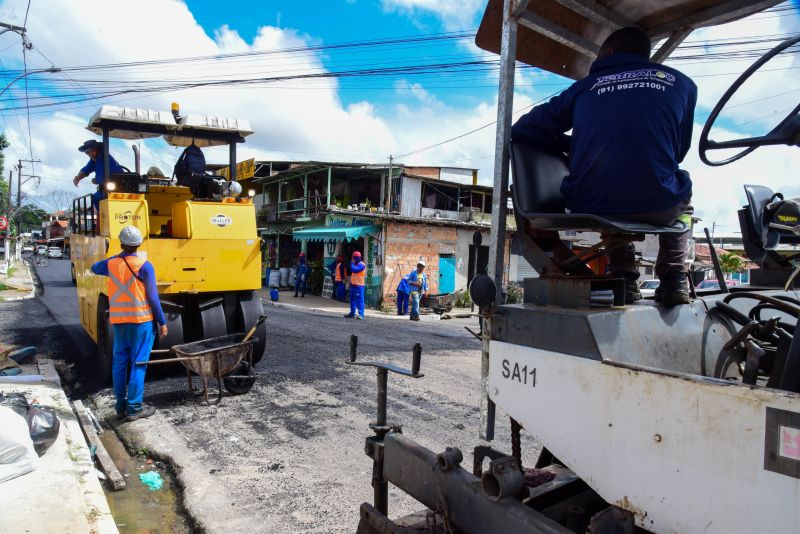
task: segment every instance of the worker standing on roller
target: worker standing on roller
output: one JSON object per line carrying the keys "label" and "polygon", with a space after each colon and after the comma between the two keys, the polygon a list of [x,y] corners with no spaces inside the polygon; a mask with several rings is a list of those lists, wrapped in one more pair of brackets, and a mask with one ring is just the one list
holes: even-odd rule
{"label": "worker standing on roller", "polygon": [[[84,153],[90,158],[88,162],[73,179],[73,183],[77,187],[82,179],[93,173],[96,174],[92,181],[100,189],[92,194],[92,203],[96,211],[99,211],[99,201],[105,198],[106,192],[103,186],[106,180],[104,164],[102,157],[103,153],[103,144],[94,140],[87,140],[77,149],[81,152]],[[109,170],[112,175],[119,173],[124,172],[122,167],[109,153]]]}
{"label": "worker standing on roller", "polygon": [[366,265],[363,263],[360,252],[355,251],[352,256],[352,260],[350,268],[351,273],[350,280],[350,313],[344,316],[348,318],[356,317],[361,320],[365,319],[364,310],[364,291],[366,275]]}
{"label": "worker standing on roller", "polygon": [[120,254],[95,263],[91,269],[94,274],[108,277],[109,319],[113,332],[112,380],[116,401],[115,408],[118,420],[125,417],[127,421],[148,417],[156,411],[154,407],[142,404],[146,366],[135,363],[148,361],[155,337],[154,318],[158,325],[160,337],[165,337],[168,332],[165,318],[158,295],[154,268],[151,263],[136,256],[143,239],[140,230],[133,226],[127,226],[118,234],[122,250]]}

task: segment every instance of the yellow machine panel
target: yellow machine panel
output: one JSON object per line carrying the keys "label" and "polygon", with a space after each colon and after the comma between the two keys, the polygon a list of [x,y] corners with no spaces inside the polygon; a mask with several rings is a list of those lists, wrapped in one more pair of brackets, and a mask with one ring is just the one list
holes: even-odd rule
{"label": "yellow machine panel", "polygon": [[100,201],[100,234],[108,236],[117,236],[122,229],[127,226],[136,226],[141,232],[143,236],[149,235],[149,225],[148,206],[142,194],[118,193],[110,193],[109,198]]}
{"label": "yellow machine panel", "polygon": [[241,202],[208,202],[186,201],[174,203],[172,207],[172,213],[173,237],[200,239],[247,239],[257,235],[255,212],[252,202],[248,199]]}

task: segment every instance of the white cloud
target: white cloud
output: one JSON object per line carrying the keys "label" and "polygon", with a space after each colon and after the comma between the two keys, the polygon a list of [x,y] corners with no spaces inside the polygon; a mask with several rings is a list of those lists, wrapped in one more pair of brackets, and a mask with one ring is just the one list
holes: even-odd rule
{"label": "white cloud", "polygon": [[[183,111],[247,118],[256,132],[238,151],[239,158],[385,162],[389,154],[398,155],[431,145],[496,120],[496,101],[476,98],[473,106],[455,106],[433,94],[418,82],[399,82],[395,89],[408,96],[391,108],[371,99],[344,106],[335,79],[279,82],[270,85],[193,89],[123,101],[124,105],[168,110],[172,101],[179,101]],[[120,0],[106,2],[103,9],[95,9],[96,3],[83,0],[51,0],[47,5],[34,3],[28,23],[30,39],[58,66],[200,56],[307,46],[320,41],[300,30],[263,26],[252,41],[243,40],[234,27],[220,26],[210,37],[197,23],[184,3],[174,0],[140,0],[135,11],[124,8],[129,4]],[[762,183],[791,196],[800,196],[795,175],[800,156],[788,148],[760,149],[737,164],[713,169],[700,163],[694,146],[683,166],[693,175],[696,212],[709,223],[736,225],[736,210],[743,202],[742,183]],[[39,193],[52,188],[74,190],[70,180],[86,160],[75,148],[93,136],[83,128],[98,104],[91,101],[89,107],[56,113],[33,114],[31,125],[35,156],[44,161],[35,171],[44,178]],[[119,81],[144,78],[193,80],[208,76],[224,78],[261,77],[289,71],[295,73],[325,70],[319,55],[273,55],[251,58],[113,71],[70,73],[78,81],[103,77]],[[402,159],[405,164],[449,165],[478,168],[480,184],[492,184],[495,124],[458,140]],[[483,2],[462,3],[430,0],[383,0],[384,9],[402,11],[410,16],[435,15],[451,22],[474,18]],[[514,108],[519,110],[559,89],[545,84],[564,79],[529,71],[516,79],[533,87],[518,87]],[[787,32],[780,22],[766,21],[709,29],[693,36],[692,40]],[[144,143],[142,168],[156,165],[169,175],[180,150],[166,146],[162,140]],[[6,151],[7,170],[18,158],[28,158],[25,122],[6,113],[7,134],[13,146]],[[702,103],[697,115],[711,106],[735,76],[697,78]],[[753,94],[776,94],[782,86],[795,87],[799,70],[780,71]],[[748,63],[704,64],[695,66],[677,65],[690,74],[741,71]],[[0,4],[0,21],[21,22],[25,6],[24,0],[8,0]],[[731,118],[744,121],[770,110],[763,103],[731,109],[739,114]],[[113,142],[113,152],[122,164],[133,167],[130,143]],[[0,53],[5,68],[16,68],[20,48],[16,46]],[[206,149],[209,162],[227,162],[226,150]],[[0,39],[0,49],[12,43],[10,34]],[[48,66],[36,53],[31,55],[37,66]],[[79,192],[91,192],[85,180]],[[742,133],[721,131],[719,137]],[[798,94],[788,95],[796,103]]]}
{"label": "white cloud", "polygon": [[476,17],[481,13],[485,3],[485,0],[464,0],[460,1],[448,0],[382,0],[381,4],[386,12],[396,12],[407,16],[418,25],[422,26],[422,17],[426,15],[432,15],[438,18],[446,29],[450,31],[468,29],[474,29],[476,25]]}

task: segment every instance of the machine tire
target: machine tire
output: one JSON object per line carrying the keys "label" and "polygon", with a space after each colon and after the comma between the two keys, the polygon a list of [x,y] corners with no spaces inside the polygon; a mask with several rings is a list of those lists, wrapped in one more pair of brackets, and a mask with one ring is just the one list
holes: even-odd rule
{"label": "machine tire", "polygon": [[[247,333],[257,321],[260,316],[265,314],[264,313],[259,293],[255,291],[241,293],[238,298],[237,317],[237,331]],[[265,353],[267,332],[266,322],[262,322],[257,328],[254,336],[258,340],[254,343],[252,359],[254,365],[261,361]]]}
{"label": "machine tire", "polygon": [[102,294],[98,301],[97,314],[97,340],[98,372],[103,383],[109,382],[111,378],[111,372],[113,356],[113,330],[108,321],[108,315],[109,305],[106,297]]}
{"label": "machine tire", "polygon": [[73,285],[76,285],[76,281],[75,268],[74,264],[71,262],[71,269],[70,267],[71,275],[71,280]]}
{"label": "machine tire", "polygon": [[723,379],[741,381],[741,375],[737,378],[731,369],[742,356],[739,350],[724,350],[723,345],[729,341],[737,331],[736,325],[729,319],[715,310],[711,310],[708,315],[703,344],[703,375]]}

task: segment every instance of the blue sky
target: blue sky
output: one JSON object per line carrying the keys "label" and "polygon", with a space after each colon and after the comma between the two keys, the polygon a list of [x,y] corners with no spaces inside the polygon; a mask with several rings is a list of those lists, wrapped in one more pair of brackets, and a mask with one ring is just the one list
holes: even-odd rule
{"label": "blue sky", "polygon": [[[27,194],[42,196],[57,188],[75,192],[68,180],[85,162],[75,148],[92,135],[83,128],[101,103],[166,110],[174,100],[186,111],[248,119],[256,132],[239,152],[241,158],[386,162],[389,155],[401,155],[480,128],[496,119],[497,74],[490,70],[422,75],[411,73],[365,78],[323,78],[184,90],[102,96],[107,92],[216,77],[230,79],[394,66],[460,62],[496,58],[477,49],[469,37],[422,43],[273,55],[264,52],[390,38],[425,38],[450,32],[475,32],[486,0],[318,0],[303,2],[238,0],[137,0],[134,10],[127,0],[107,0],[99,10],[96,0],[31,0],[27,34],[35,47],[28,54],[28,68],[62,67],[210,56],[218,59],[107,70],[95,69],[29,76],[31,103],[48,105],[70,93],[79,102],[31,109],[30,138],[26,111],[19,108],[24,99],[24,84],[17,82],[0,100],[0,124],[12,143],[6,160],[33,157],[43,160],[34,170],[43,178],[40,186]],[[705,220],[736,224],[735,209],[742,203],[741,184],[761,183],[800,196],[796,173],[798,155],[785,148],[760,150],[746,160],[720,170],[701,165],[694,147],[684,165],[693,175],[697,211]],[[797,103],[800,69],[788,68],[759,77],[719,126],[743,124],[736,133],[754,133],[769,116]],[[491,183],[494,145],[494,125],[470,135],[402,159],[404,163],[478,168],[481,183]],[[778,36],[800,31],[800,9],[756,15],[749,20],[694,32],[687,43],[709,52],[708,43],[747,41],[754,37]],[[672,64],[697,80],[700,93],[695,140],[707,112],[731,82],[753,60],[752,56],[739,61],[691,61]],[[567,85],[568,80],[530,70],[517,76],[514,109],[522,109]],[[18,35],[0,35],[0,81],[10,82],[22,66]],[[158,140],[144,143],[143,163],[171,169],[178,151]],[[27,0],[0,0],[0,20],[17,24],[23,21]],[[132,165],[129,143],[118,141],[111,144],[120,162]],[[209,161],[224,161],[223,152],[208,150]],[[220,55],[235,53],[256,54],[248,57],[219,59]],[[78,192],[89,192],[87,182]]]}
{"label": "blue sky", "polygon": [[[219,9],[219,3],[206,0],[187,0],[187,4],[198,22],[211,38],[222,25],[227,25],[247,41],[253,41],[260,27],[267,25],[296,30],[315,41],[327,44],[442,33],[459,29],[475,31],[478,27],[485,2],[472,2],[476,7],[464,6],[464,20],[458,24],[446,23],[432,11],[416,10],[411,12],[386,8],[380,0],[315,0],[308,2],[237,0],[225,2],[225,10]],[[465,43],[472,40],[463,40],[458,43],[444,43],[423,49],[410,50],[402,48],[371,53],[359,52],[359,58],[381,61],[435,60],[442,57],[476,57],[480,53],[474,46],[470,51]],[[378,106],[390,106],[402,98],[391,84],[373,83],[368,90],[359,89],[358,84],[343,81],[340,90],[341,102],[348,104],[367,99],[374,100]],[[496,91],[487,80],[486,87],[445,87],[435,84],[428,91],[434,95],[456,105],[476,102],[490,97]],[[334,53],[322,56],[324,65],[332,70],[340,66],[347,56]]]}

